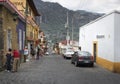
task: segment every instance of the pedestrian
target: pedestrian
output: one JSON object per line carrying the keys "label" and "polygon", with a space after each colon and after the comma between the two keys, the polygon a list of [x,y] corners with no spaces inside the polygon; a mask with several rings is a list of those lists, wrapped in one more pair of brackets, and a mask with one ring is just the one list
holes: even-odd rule
{"label": "pedestrian", "polygon": [[32,47],[31,50],[32,61],[33,60],[35,59],[35,51]]}
{"label": "pedestrian", "polygon": [[13,67],[12,72],[17,72],[18,70],[19,62],[20,58],[20,54],[18,50],[14,50],[13,52],[13,56],[14,60],[13,63]]}
{"label": "pedestrian", "polygon": [[11,70],[12,66],[11,66],[12,54],[12,50],[13,49],[9,48],[7,53],[6,54],[6,69],[9,73]]}
{"label": "pedestrian", "polygon": [[24,61],[25,63],[27,58],[28,60],[28,56],[29,52],[27,46],[25,46],[24,53]]}
{"label": "pedestrian", "polygon": [[39,60],[40,53],[40,49],[38,47],[37,54],[36,60]]}
{"label": "pedestrian", "polygon": [[42,49],[40,49],[39,54],[39,55],[41,58],[44,54]]}
{"label": "pedestrian", "polygon": [[79,50],[81,51],[81,46],[79,46]]}

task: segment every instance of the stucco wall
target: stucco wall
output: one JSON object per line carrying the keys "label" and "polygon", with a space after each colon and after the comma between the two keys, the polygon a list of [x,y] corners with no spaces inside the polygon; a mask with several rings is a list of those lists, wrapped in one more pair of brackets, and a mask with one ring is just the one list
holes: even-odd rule
{"label": "stucco wall", "polygon": [[[97,63],[105,68],[106,68],[114,72],[116,72],[120,73],[120,52],[119,54],[120,50],[120,36],[119,38],[120,34],[120,13],[116,11],[115,11],[111,13],[94,22],[90,24],[85,25],[84,27],[80,28],[80,33],[79,44],[82,48],[82,50],[86,50],[91,52],[92,54],[93,50],[93,43],[94,41],[97,42],[97,49],[98,47],[97,52],[98,50],[97,57]],[[105,36],[101,38],[99,38],[95,37],[98,35],[100,36]]]}
{"label": "stucco wall", "polygon": [[27,0],[10,0],[17,8],[24,16],[25,13],[26,1]]}
{"label": "stucco wall", "polygon": [[4,38],[3,29],[3,24],[2,11],[3,7],[1,5],[0,7],[0,50],[3,49],[4,49],[4,39],[3,36]]}
{"label": "stucco wall", "polygon": [[3,29],[4,33],[3,31],[4,35],[4,48],[7,52],[7,47],[8,49],[7,44],[7,36],[8,30],[11,30],[12,34],[12,40],[11,38],[12,44],[12,49],[18,49],[18,42],[17,35],[18,37],[16,29],[17,21],[15,21],[13,20],[14,16],[13,15],[8,9],[4,8],[3,8],[2,12],[3,10],[2,14],[3,22],[3,27],[4,31]]}
{"label": "stucco wall", "polygon": [[[108,15],[94,22],[84,26],[85,27],[80,28],[80,40],[79,44],[82,48],[82,50],[89,51],[92,53],[93,53],[93,42],[96,41],[97,41],[98,47],[98,55],[97,53],[98,57],[100,57],[106,59],[110,61],[114,62],[114,14],[109,14],[111,15]],[[102,38],[97,38],[97,36],[105,36]]]}
{"label": "stucco wall", "polygon": [[116,13],[118,14],[115,14],[115,36],[114,41],[115,39],[115,45],[114,43],[115,47],[115,51],[114,49],[115,53],[114,55],[115,57],[115,62],[120,62],[120,13]]}

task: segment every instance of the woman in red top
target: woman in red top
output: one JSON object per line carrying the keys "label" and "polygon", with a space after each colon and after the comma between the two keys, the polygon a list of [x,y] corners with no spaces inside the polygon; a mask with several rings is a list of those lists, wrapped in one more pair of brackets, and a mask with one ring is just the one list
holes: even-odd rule
{"label": "woman in red top", "polygon": [[19,51],[18,50],[14,50],[13,53],[13,59],[14,57],[13,66],[13,72],[17,72],[18,70],[19,63],[20,55]]}

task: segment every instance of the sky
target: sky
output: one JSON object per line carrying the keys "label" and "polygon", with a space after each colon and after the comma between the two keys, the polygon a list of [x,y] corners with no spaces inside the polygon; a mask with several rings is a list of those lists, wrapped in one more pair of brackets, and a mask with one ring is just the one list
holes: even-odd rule
{"label": "sky", "polygon": [[43,1],[56,2],[62,5],[62,6],[67,8],[71,10],[84,10],[92,12],[103,13],[108,13],[114,10],[120,10],[120,0],[41,0]]}

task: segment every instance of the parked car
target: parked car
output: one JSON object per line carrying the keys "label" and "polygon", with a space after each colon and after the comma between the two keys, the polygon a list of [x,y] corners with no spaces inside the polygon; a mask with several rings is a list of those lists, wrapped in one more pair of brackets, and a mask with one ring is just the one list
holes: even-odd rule
{"label": "parked car", "polygon": [[62,48],[61,53],[61,54],[64,58],[65,51],[66,53],[66,48]]}
{"label": "parked car", "polygon": [[63,54],[64,58],[71,58],[72,57],[72,53],[73,55],[74,53],[72,49],[67,49],[64,54],[64,56]]}
{"label": "parked car", "polygon": [[46,53],[45,51],[45,55],[47,55],[51,54],[47,51]]}
{"label": "parked car", "polygon": [[74,63],[76,67],[77,66],[83,64],[90,65],[92,68],[94,65],[94,58],[91,54],[90,52],[86,51],[77,51],[79,52],[74,52],[73,56],[72,54],[71,62],[73,65]]}

